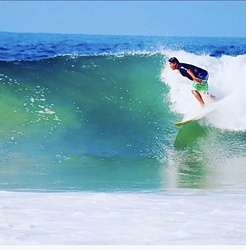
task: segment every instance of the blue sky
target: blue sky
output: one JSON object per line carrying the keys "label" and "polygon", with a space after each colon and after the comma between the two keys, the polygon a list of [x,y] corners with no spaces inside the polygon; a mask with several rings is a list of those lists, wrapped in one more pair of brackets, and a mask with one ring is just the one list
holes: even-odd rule
{"label": "blue sky", "polygon": [[0,25],[0,31],[21,32],[37,32],[58,33],[91,34],[134,35],[186,36],[213,36],[246,37],[246,1],[0,1],[1,18]]}

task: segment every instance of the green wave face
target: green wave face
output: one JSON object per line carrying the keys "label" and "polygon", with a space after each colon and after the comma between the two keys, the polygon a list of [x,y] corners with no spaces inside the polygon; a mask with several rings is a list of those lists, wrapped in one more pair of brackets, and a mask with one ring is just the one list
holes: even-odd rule
{"label": "green wave face", "polygon": [[[226,131],[198,122],[189,123],[180,128],[173,126],[174,122],[180,120],[180,115],[170,109],[169,86],[161,80],[161,73],[166,57],[160,54],[144,54],[140,55],[111,55],[89,56],[61,56],[43,60],[0,62],[1,75],[0,80],[0,125],[1,129],[0,138],[1,155],[0,170],[1,178],[0,189],[73,190],[132,190],[159,189],[172,187],[201,188],[242,185],[243,168],[245,161],[245,132]],[[230,173],[231,178],[225,178],[226,168]],[[237,176],[235,168],[242,174]]]}

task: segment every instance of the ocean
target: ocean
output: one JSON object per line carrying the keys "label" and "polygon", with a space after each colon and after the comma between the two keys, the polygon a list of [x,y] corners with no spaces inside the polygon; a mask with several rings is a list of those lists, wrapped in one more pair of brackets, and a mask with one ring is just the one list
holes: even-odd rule
{"label": "ocean", "polygon": [[[246,241],[246,113],[245,106],[246,38],[123,36],[17,33],[1,32],[0,47],[0,189],[1,225],[0,244],[5,245],[202,245],[244,245]],[[209,71],[209,91],[219,99],[216,110],[203,118],[180,127],[175,127],[174,123],[199,109],[199,104],[190,92],[192,83],[169,68],[168,57],[176,56],[182,62],[193,64]]]}

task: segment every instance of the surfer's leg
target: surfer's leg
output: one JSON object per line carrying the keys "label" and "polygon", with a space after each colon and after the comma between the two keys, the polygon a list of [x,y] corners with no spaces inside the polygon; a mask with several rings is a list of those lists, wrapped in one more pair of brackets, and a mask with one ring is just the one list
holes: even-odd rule
{"label": "surfer's leg", "polygon": [[199,102],[202,107],[205,107],[205,104],[200,94],[197,90],[191,90],[192,93]]}
{"label": "surfer's leg", "polygon": [[194,81],[192,87],[191,93],[192,91],[192,93],[199,102],[202,107],[205,107],[205,103],[200,92],[203,92],[208,90],[208,85],[207,80],[208,76],[206,76],[206,79],[202,80],[202,82],[201,83]]}

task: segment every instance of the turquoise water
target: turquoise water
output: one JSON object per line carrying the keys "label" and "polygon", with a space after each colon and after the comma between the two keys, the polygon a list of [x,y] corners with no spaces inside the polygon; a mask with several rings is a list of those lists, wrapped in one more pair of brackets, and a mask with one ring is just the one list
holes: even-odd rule
{"label": "turquoise water", "polygon": [[[241,63],[241,68],[245,67],[245,39],[236,39],[233,46],[229,45],[232,40],[202,38],[200,42],[192,38],[178,38],[179,44],[170,43],[174,38],[119,37],[81,36],[4,33],[1,44],[0,79],[0,145],[1,149],[0,172],[0,190],[83,190],[102,191],[161,190],[174,187],[183,188],[245,188],[245,144],[244,111],[242,110],[231,119],[224,110],[228,110],[227,100],[233,103],[240,98],[240,93],[234,93],[231,79],[227,77],[222,86],[215,82],[225,71],[229,74],[232,69],[241,78],[236,66]],[[188,82],[177,88],[176,74],[169,69],[167,60],[170,55],[176,55],[181,58],[209,68],[212,90],[223,100],[221,109],[210,116],[199,121],[190,123],[180,128],[174,127],[174,123],[198,107],[189,91],[185,92]],[[244,84],[237,89],[242,92]],[[24,40],[19,37],[24,36]]]}

